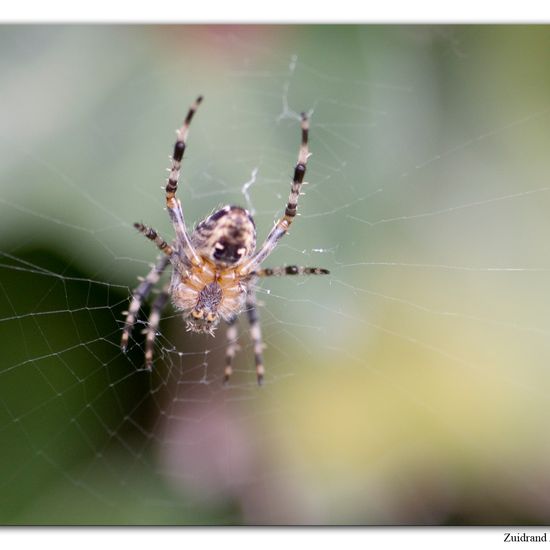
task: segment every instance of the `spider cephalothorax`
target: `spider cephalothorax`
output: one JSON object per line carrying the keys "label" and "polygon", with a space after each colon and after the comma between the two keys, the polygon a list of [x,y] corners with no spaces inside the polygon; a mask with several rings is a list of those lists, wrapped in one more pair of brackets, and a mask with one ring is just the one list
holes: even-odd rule
{"label": "spider cephalothorax", "polygon": [[213,335],[214,330],[217,326],[220,320],[219,316],[218,309],[223,299],[223,292],[222,288],[218,282],[214,281],[204,286],[198,294],[196,305],[191,311],[191,315],[187,321],[187,328],[192,331],[199,332],[206,332]]}
{"label": "spider cephalothorax", "polygon": [[126,317],[121,346],[125,351],[141,305],[159,279],[169,263],[173,266],[171,281],[153,303],[146,332],[145,362],[148,369],[152,368],[154,342],[162,310],[170,297],[175,308],[183,314],[188,330],[212,335],[222,319],[226,322],[228,343],[224,381],[228,381],[232,371],[232,364],[237,348],[236,318],[243,310],[247,311],[253,343],[258,383],[262,383],[264,372],[262,352],[263,348],[255,297],[255,283],[259,277],[304,274],[328,274],[326,269],[291,266],[261,269],[261,264],[275,248],[279,240],[288,230],[296,214],[298,201],[309,155],[308,144],[308,120],[305,114],[301,115],[302,140],[289,196],[284,215],[275,225],[260,248],[256,251],[256,230],[254,221],[246,209],[236,206],[224,206],[199,223],[190,236],[187,231],[180,201],[176,197],[180,168],[186,145],[189,125],[203,97],[199,97],[190,109],[178,135],[172,158],[172,164],[166,188],[166,206],[177,237],[170,245],[153,229],[139,223],[134,224],[137,229],[156,244],[163,253],[151,271],[134,292]]}
{"label": "spider cephalothorax", "polygon": [[213,335],[221,319],[229,322],[237,314],[234,312],[241,312],[244,306],[246,297],[246,286],[236,275],[234,268],[223,268],[205,259],[200,266],[192,266],[183,273],[177,269],[173,270],[171,283],[169,291],[174,307],[183,313],[187,323],[187,329],[191,331],[208,333]]}

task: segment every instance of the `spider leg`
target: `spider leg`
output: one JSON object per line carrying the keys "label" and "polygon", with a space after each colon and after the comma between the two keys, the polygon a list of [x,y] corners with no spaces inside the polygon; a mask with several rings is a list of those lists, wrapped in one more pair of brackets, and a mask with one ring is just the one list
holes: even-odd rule
{"label": "spider leg", "polygon": [[288,275],[322,275],[331,273],[327,269],[314,267],[307,267],[292,265],[290,266],[285,266],[270,268],[262,268],[253,274],[259,277],[283,276]]}
{"label": "spider leg", "polygon": [[202,265],[203,262],[191,243],[190,237],[186,228],[183,212],[180,201],[176,197],[181,165],[183,156],[186,146],[190,123],[198,107],[202,101],[202,96],[199,96],[189,110],[182,126],[177,132],[177,139],[174,148],[169,176],[165,190],[166,194],[166,204],[168,212],[176,233],[178,242],[181,245],[183,254],[191,261],[193,265]]}
{"label": "spider leg", "polygon": [[245,275],[257,270],[258,266],[267,258],[275,248],[282,236],[286,234],[296,215],[297,211],[297,204],[306,171],[306,167],[309,154],[308,140],[309,126],[309,122],[306,114],[302,112],[301,119],[302,140],[299,151],[298,161],[295,167],[294,174],[289,197],[284,216],[277,222],[256,254],[240,268],[240,274]]}
{"label": "spider leg", "polygon": [[126,317],[121,340],[121,348],[124,353],[127,350],[128,342],[138,314],[141,305],[150,293],[153,287],[159,280],[162,274],[166,268],[169,262],[169,257],[165,255],[160,257],[155,265],[134,291],[130,303]]}
{"label": "spider leg", "polygon": [[141,223],[134,223],[134,227],[147,238],[156,244],[157,247],[168,257],[170,262],[179,273],[183,275],[189,276],[188,266],[183,263],[178,253],[174,248],[174,242],[170,245],[158,234],[156,230]]}
{"label": "spider leg", "polygon": [[134,223],[134,227],[147,238],[155,243],[159,250],[165,254],[170,258],[174,253],[173,248],[158,234],[156,230],[141,223],[138,222]]}
{"label": "spider leg", "polygon": [[246,305],[247,314],[250,327],[250,332],[253,342],[257,379],[258,385],[262,385],[264,377],[263,353],[264,345],[262,339],[259,317],[257,306],[255,290],[252,286],[247,294]]}
{"label": "spider leg", "polygon": [[165,306],[169,298],[169,285],[166,285],[153,303],[151,310],[147,327],[145,330],[146,337],[145,346],[145,365],[148,370],[152,370],[153,362],[154,342],[157,334],[157,330],[159,325],[161,313]]}
{"label": "spider leg", "polygon": [[227,333],[226,363],[223,384],[227,384],[233,372],[232,363],[233,365],[233,360],[239,348],[237,341],[238,334],[237,327],[237,318],[236,316],[227,322]]}

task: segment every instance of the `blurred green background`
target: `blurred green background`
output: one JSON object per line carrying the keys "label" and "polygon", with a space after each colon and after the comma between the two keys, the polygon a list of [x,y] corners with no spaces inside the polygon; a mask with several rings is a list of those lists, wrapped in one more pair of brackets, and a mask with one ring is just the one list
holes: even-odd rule
{"label": "blurred green background", "polygon": [[[549,420],[550,356],[550,186],[548,182],[550,130],[550,28],[536,26],[2,26],[0,27],[0,443],[0,524],[537,524],[550,522]],[[179,192],[189,226],[222,204],[235,203],[254,209],[260,240],[283,210],[299,142],[298,112],[311,111],[311,157],[298,220],[266,265],[294,264],[327,267],[329,277],[265,280],[260,291],[267,385],[256,388],[252,351],[244,320],[240,323],[241,347],[231,388],[222,389],[224,330],[213,339],[187,334],[182,319],[168,308],[161,323],[153,374],[143,371],[143,344],[139,326],[127,357],[119,349],[121,323],[136,276],[145,274],[157,251],[131,227],[141,220],[172,236],[161,193],[176,129],[197,94],[206,96],[191,130]]]}

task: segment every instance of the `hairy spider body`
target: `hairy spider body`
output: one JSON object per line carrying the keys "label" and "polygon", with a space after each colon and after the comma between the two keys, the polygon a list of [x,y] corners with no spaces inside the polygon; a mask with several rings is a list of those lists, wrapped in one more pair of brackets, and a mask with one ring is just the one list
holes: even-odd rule
{"label": "hairy spider body", "polygon": [[222,319],[227,323],[227,344],[224,382],[228,381],[232,373],[232,363],[238,348],[236,322],[238,315],[246,308],[253,344],[258,384],[262,383],[264,374],[263,357],[263,346],[255,295],[255,285],[259,277],[328,273],[327,269],[293,266],[260,269],[261,264],[275,248],[279,240],[288,230],[297,212],[297,205],[309,157],[308,140],[309,123],[306,114],[301,115],[302,140],[289,196],[284,215],[275,225],[260,248],[256,252],[256,226],[248,210],[237,206],[224,206],[199,223],[190,236],[187,231],[180,201],[176,198],[180,169],[190,124],[196,110],[202,100],[200,96],[190,109],[178,135],[172,158],[172,164],[166,188],[166,206],[176,234],[175,240],[169,244],[153,229],[141,223],[134,223],[135,228],[156,244],[163,254],[133,293],[128,310],[122,335],[121,347],[125,351],[140,308],[168,265],[173,265],[170,284],[166,285],[153,304],[146,330],[145,362],[148,370],[152,368],[154,342],[162,310],[170,297],[174,308],[182,313],[188,330],[212,335]]}
{"label": "hairy spider body", "polygon": [[246,281],[237,274],[236,267],[252,254],[256,245],[256,233],[254,221],[247,210],[238,206],[228,206],[218,210],[198,224],[191,236],[190,240],[202,262],[195,266],[183,259],[182,263],[187,269],[183,273],[177,269],[173,270],[170,293],[174,307],[183,313],[187,320],[187,330],[213,334],[220,320],[229,321],[244,310],[246,294]]}
{"label": "hairy spider body", "polygon": [[218,267],[235,266],[241,264],[245,258],[252,256],[256,246],[256,231],[255,224],[249,212],[245,209],[238,206],[231,206],[227,205],[218,210],[204,220],[199,223],[191,236],[191,240],[199,255],[212,261]]}
{"label": "hairy spider body", "polygon": [[201,266],[192,268],[188,275],[182,275],[174,269],[170,289],[174,307],[182,312],[187,321],[187,329],[196,332],[205,332],[213,335],[221,319],[228,321],[243,311],[246,295],[246,285],[236,277],[234,268],[218,269],[215,265],[206,259]]}

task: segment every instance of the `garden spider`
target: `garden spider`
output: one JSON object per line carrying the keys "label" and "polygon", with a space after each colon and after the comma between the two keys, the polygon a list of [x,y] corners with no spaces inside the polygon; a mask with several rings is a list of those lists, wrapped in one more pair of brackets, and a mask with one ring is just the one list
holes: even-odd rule
{"label": "garden spider", "polygon": [[224,383],[228,382],[232,372],[233,360],[238,349],[236,320],[239,314],[246,308],[253,342],[258,385],[262,384],[264,373],[262,352],[263,347],[255,294],[255,285],[259,277],[307,274],[329,274],[327,269],[293,266],[260,269],[261,264],[275,248],[279,240],[288,230],[297,212],[297,205],[309,155],[308,142],[308,117],[301,113],[301,144],[290,192],[284,215],[275,225],[257,252],[255,223],[247,210],[237,206],[225,206],[200,222],[190,235],[187,231],[180,201],[176,197],[181,164],[191,121],[202,99],[201,95],[190,108],[182,126],[178,131],[168,180],[165,188],[167,209],[176,234],[174,241],[169,244],[152,228],[140,223],[133,224],[137,230],[153,242],[163,253],[149,273],[133,291],[122,334],[121,347],[125,352],[140,308],[168,265],[172,265],[172,279],[153,302],[145,334],[145,363],[148,370],[152,369],[154,344],[161,313],[170,297],[175,308],[183,313],[189,331],[212,334],[222,318],[227,324],[227,343]]}

